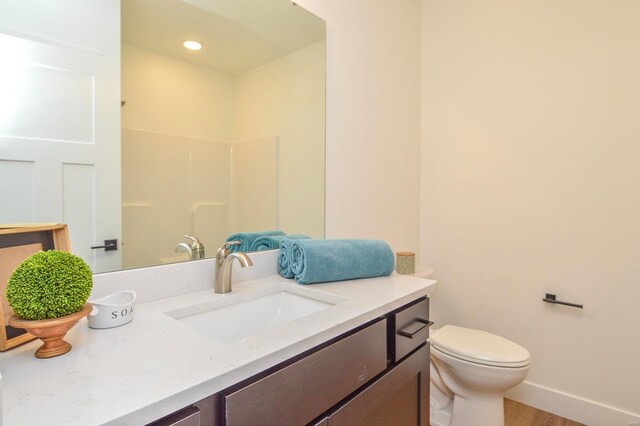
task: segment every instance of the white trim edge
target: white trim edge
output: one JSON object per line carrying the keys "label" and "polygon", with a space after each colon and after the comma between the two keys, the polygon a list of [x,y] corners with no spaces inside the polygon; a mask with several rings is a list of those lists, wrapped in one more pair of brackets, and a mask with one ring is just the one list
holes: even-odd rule
{"label": "white trim edge", "polygon": [[640,415],[591,400],[526,381],[507,392],[505,396],[510,399],[590,426],[640,426]]}

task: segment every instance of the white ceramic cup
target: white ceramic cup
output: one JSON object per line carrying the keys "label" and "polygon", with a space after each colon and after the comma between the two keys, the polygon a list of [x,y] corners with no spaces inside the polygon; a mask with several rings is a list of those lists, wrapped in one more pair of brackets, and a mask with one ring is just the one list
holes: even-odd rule
{"label": "white ceramic cup", "polygon": [[88,302],[93,305],[93,309],[88,318],[89,328],[101,329],[117,327],[131,322],[133,319],[136,296],[135,292],[130,290],[124,290],[102,298]]}

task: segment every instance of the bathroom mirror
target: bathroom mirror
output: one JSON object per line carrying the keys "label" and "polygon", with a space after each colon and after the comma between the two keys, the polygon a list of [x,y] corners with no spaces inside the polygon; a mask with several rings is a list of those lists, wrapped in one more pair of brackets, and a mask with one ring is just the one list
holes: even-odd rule
{"label": "bathroom mirror", "polygon": [[[74,252],[86,259],[96,272],[100,272],[189,260],[187,254],[175,251],[179,243],[189,243],[183,235],[195,235],[205,247],[206,257],[212,257],[228,235],[238,232],[280,229],[289,234],[305,234],[317,239],[324,237],[325,44],[325,22],[288,0],[121,0],[121,50],[120,57],[121,103],[121,215],[105,213],[93,204],[95,220],[120,221],[121,235],[93,235],[94,244],[102,244],[102,238],[118,238],[118,253],[99,252],[74,241],[74,233],[83,233],[84,211],[44,215],[29,213],[34,203],[18,201],[0,213],[0,223],[33,222],[68,222]],[[0,179],[22,182],[29,173],[22,163],[0,151]],[[85,182],[84,168],[64,164],[64,183]],[[200,50],[188,50],[183,44],[188,41],[199,42]],[[95,197],[110,196],[106,191],[95,191]],[[109,263],[95,260],[111,256]]]}

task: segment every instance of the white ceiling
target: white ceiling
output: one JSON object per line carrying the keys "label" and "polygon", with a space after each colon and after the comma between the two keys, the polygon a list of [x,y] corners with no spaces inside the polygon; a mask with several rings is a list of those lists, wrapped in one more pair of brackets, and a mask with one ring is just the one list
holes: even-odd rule
{"label": "white ceiling", "polygon": [[[235,75],[302,48],[325,38],[325,22],[287,0],[122,0],[122,42],[212,68],[228,74]],[[181,46],[184,40],[196,40],[204,46],[200,51],[190,51]]]}

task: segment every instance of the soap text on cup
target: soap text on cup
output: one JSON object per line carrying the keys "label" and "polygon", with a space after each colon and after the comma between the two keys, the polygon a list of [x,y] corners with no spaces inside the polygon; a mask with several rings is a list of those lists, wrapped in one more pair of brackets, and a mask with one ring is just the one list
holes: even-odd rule
{"label": "soap text on cup", "polygon": [[129,307],[131,308],[126,308],[120,311],[112,311],[111,316],[112,319],[117,319],[119,316],[122,317],[133,314],[133,307]]}

